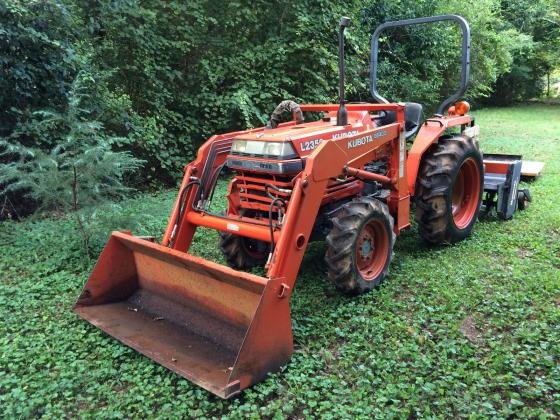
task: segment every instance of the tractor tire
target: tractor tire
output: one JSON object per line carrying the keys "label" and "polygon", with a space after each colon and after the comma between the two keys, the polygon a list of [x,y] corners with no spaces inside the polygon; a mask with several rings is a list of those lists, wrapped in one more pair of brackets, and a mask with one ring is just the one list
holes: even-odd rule
{"label": "tractor tire", "polygon": [[338,211],[332,221],[333,226],[326,238],[327,248],[325,258],[328,268],[328,275],[338,289],[347,294],[355,295],[367,292],[380,284],[388,274],[390,264],[394,254],[393,247],[395,240],[395,234],[393,230],[394,222],[386,204],[376,199],[368,197],[360,197],[346,204]]}
{"label": "tractor tire", "polygon": [[483,160],[477,142],[470,137],[455,135],[456,136],[443,137],[427,151],[420,169],[416,189],[416,219],[421,237],[427,242],[431,244],[455,243],[464,239],[470,234],[477,219],[482,200],[484,177]]}
{"label": "tractor tire", "polygon": [[518,200],[518,209],[521,210],[525,210],[529,207],[529,203],[533,200],[532,199],[531,195],[528,189],[524,189],[522,190],[518,190],[517,196]]}
{"label": "tractor tire", "polygon": [[247,270],[259,266],[264,266],[267,260],[270,249],[269,244],[261,241],[225,232],[220,232],[219,247],[228,265],[234,269],[243,270]]}

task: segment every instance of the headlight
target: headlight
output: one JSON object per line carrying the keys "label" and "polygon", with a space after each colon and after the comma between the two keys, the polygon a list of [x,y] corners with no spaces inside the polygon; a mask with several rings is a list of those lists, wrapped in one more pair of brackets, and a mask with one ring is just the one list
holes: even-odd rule
{"label": "headlight", "polygon": [[266,143],[266,145],[264,149],[264,154],[268,155],[277,156],[283,156],[284,154],[283,149],[284,151],[284,145],[288,143]]}
{"label": "headlight", "polygon": [[247,141],[241,140],[236,140],[232,142],[231,152],[242,153],[244,153],[246,149],[247,145]]}
{"label": "headlight", "polygon": [[232,154],[251,156],[275,159],[290,159],[297,158],[298,156],[290,142],[273,142],[244,140],[234,140],[232,144],[231,151]]}

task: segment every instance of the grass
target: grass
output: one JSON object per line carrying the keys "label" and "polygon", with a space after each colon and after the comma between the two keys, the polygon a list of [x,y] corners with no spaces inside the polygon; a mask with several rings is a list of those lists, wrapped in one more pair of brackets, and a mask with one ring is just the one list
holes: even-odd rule
{"label": "grass", "polygon": [[[35,219],[20,223],[2,222],[0,230],[0,417],[172,417],[200,416],[213,417],[400,417],[415,416],[458,417],[559,417],[560,406],[560,107],[539,105],[504,109],[486,109],[474,113],[482,128],[481,145],[486,152],[522,153],[528,159],[546,161],[544,175],[530,186],[535,201],[530,208],[506,222],[492,218],[478,222],[472,237],[456,246],[429,248],[420,241],[415,227],[399,236],[390,276],[380,289],[355,299],[338,295],[324,273],[324,243],[312,243],[306,255],[292,300],[295,353],[286,367],[235,399],[223,401],[147,359],[79,319],[70,311],[93,264],[84,262],[80,252],[80,240],[70,219]],[[116,205],[100,207],[92,225],[94,245],[99,252],[110,228],[132,227],[136,233],[161,236],[174,193],[166,192],[155,195],[144,195]],[[219,261],[215,235],[198,234],[196,253]]]}

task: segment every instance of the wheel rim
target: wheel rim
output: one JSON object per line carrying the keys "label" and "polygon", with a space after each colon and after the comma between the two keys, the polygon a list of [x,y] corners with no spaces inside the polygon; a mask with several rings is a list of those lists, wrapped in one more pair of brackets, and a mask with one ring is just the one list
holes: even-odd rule
{"label": "wheel rim", "polygon": [[369,222],[363,227],[358,236],[356,244],[356,261],[359,272],[362,278],[367,281],[373,281],[383,272],[388,256],[389,240],[387,231],[384,224],[381,221],[375,220]]}
{"label": "wheel rim", "polygon": [[452,212],[454,222],[457,228],[462,229],[466,228],[471,222],[476,215],[480,193],[480,171],[476,161],[472,158],[468,158],[461,166],[453,184],[452,195]]}

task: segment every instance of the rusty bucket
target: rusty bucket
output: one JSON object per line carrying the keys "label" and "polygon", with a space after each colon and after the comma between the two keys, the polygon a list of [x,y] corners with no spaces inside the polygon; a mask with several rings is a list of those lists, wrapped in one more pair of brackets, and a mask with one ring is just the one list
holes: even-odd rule
{"label": "rusty bucket", "polygon": [[242,272],[121,232],[113,232],[74,308],[78,315],[120,341],[220,397],[229,398],[254,383],[263,379],[269,371],[276,370],[288,360],[293,350],[289,302],[283,295],[279,281]]}

